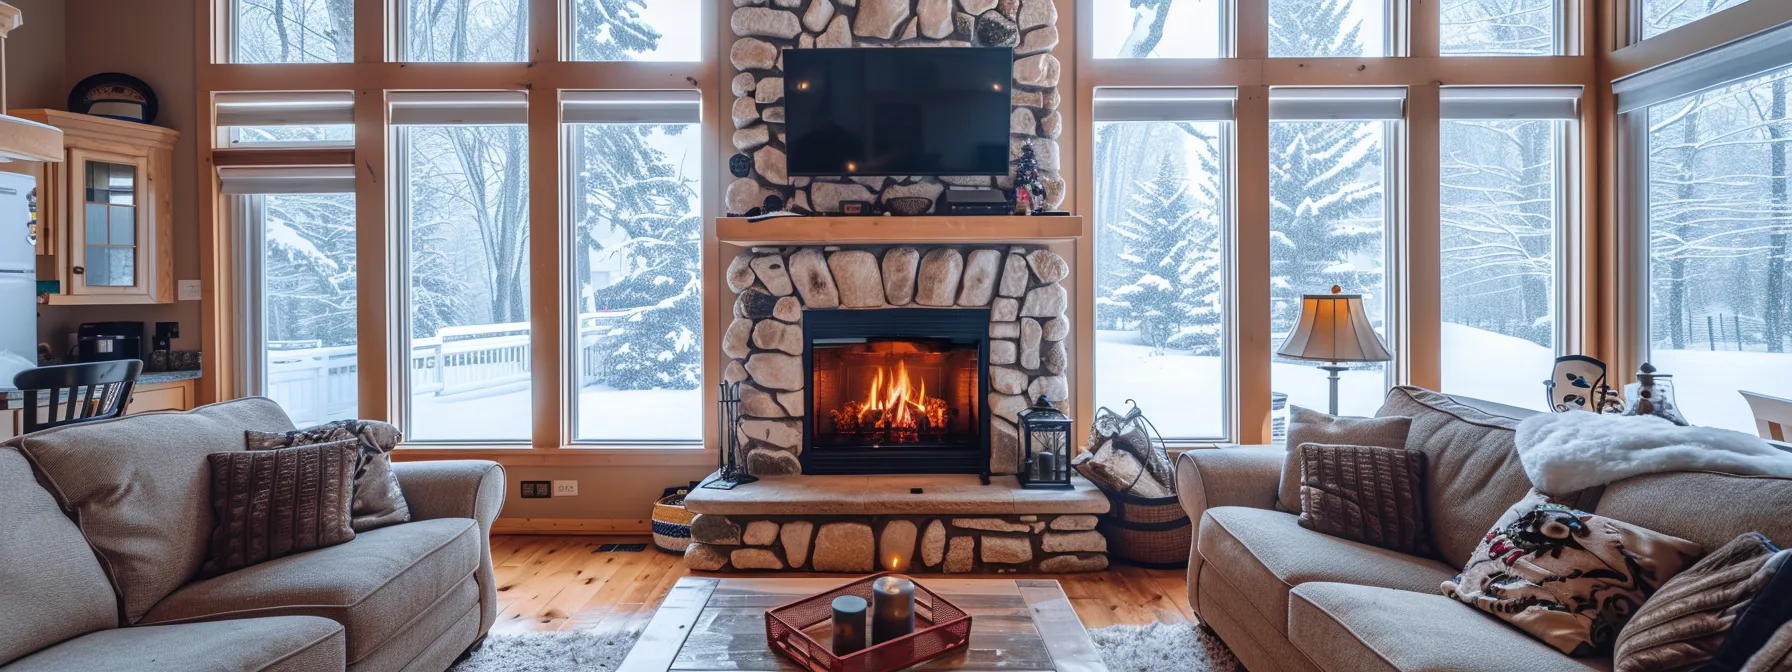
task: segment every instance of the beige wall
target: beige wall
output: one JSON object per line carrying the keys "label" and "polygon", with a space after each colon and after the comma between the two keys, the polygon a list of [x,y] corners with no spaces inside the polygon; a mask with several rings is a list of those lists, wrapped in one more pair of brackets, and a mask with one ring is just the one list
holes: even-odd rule
{"label": "beige wall", "polygon": [[[177,279],[198,279],[200,271],[199,233],[196,220],[197,156],[195,99],[193,3],[175,0],[15,0],[10,3],[22,11],[24,24],[8,42],[8,104],[15,108],[45,107],[65,110],[68,91],[80,79],[102,72],[122,72],[142,79],[157,93],[160,109],[155,123],[182,133],[174,152],[174,213],[175,273]],[[183,336],[174,343],[175,349],[200,349],[200,303],[178,302],[171,305],[125,306],[39,306],[39,338],[57,348],[67,347],[66,335],[83,322],[128,320],[148,322],[177,321]],[[153,325],[148,325],[145,336],[153,334]]]}

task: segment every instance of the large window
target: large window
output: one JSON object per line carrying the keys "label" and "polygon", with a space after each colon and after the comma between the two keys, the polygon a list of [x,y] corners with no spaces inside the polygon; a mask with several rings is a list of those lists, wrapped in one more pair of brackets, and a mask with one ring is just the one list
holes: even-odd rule
{"label": "large window", "polygon": [[1556,345],[1556,250],[1562,211],[1560,141],[1565,122],[1546,120],[1445,120],[1441,132],[1441,263],[1440,267],[1442,390],[1517,406],[1547,410],[1540,374],[1551,369]]}
{"label": "large window", "polygon": [[[1391,352],[1394,348],[1386,321],[1388,226],[1388,146],[1397,127],[1393,120],[1401,115],[1403,90],[1371,89],[1279,89],[1272,92],[1269,195],[1271,212],[1270,262],[1272,341],[1278,345],[1292,332],[1300,316],[1302,295],[1327,294],[1334,285],[1347,294],[1360,294],[1371,323]],[[1329,398],[1327,374],[1310,363],[1277,357],[1272,365],[1272,389],[1290,404],[1326,410]],[[1357,364],[1342,374],[1339,411],[1351,415],[1372,415],[1380,405],[1388,383],[1386,363]],[[1364,118],[1360,121],[1309,121],[1326,117]]]}
{"label": "large window", "polygon": [[1753,433],[1754,420],[1738,389],[1783,396],[1792,377],[1792,287],[1788,283],[1788,259],[1792,257],[1792,164],[1788,160],[1792,121],[1788,116],[1792,69],[1784,69],[1728,86],[1654,105],[1632,123],[1647,123],[1648,321],[1649,361],[1676,379],[1676,397],[1689,422]]}
{"label": "large window", "polygon": [[1127,398],[1147,409],[1176,409],[1174,413],[1153,414],[1159,431],[1172,439],[1213,439],[1227,437],[1228,405],[1227,295],[1229,185],[1227,180],[1229,124],[1219,121],[1098,121],[1095,125],[1095,153],[1096,405],[1124,410]]}
{"label": "large window", "polygon": [[[1749,0],[1637,0],[1642,10],[1641,25],[1641,37],[1647,39],[1725,9],[1740,5]],[[1777,0],[1761,0],[1765,2],[1773,2]]]}
{"label": "large window", "polygon": [[573,61],[701,61],[702,48],[697,3],[703,0],[572,0],[570,18],[573,30],[570,40],[570,50]]}
{"label": "large window", "polygon": [[415,62],[520,62],[529,60],[528,17],[527,8],[530,0],[397,0],[402,9],[400,28],[401,44],[400,60]]}
{"label": "large window", "polygon": [[[527,129],[519,123],[492,123],[510,118],[520,122],[522,95],[496,94],[452,105],[453,94],[418,94],[413,98],[394,93],[393,100],[398,165],[404,170],[400,200],[407,269],[406,307],[409,318],[409,337],[405,369],[409,398],[407,438],[418,441],[527,441],[531,430],[531,325],[529,321],[529,206]],[[444,124],[445,117],[461,117],[477,123]]]}
{"label": "large window", "polygon": [[359,417],[357,349],[355,211],[353,194],[343,193],[257,195],[249,198],[251,239],[259,243],[260,290],[257,294],[261,331],[261,390],[280,404],[300,427],[333,420]]}
{"label": "large window", "polygon": [[1222,26],[1222,0],[1093,0],[1093,53],[1096,58],[1212,58],[1226,56],[1225,41],[1230,32]]}
{"label": "large window", "polygon": [[1392,54],[1386,29],[1388,5],[1384,0],[1268,0],[1269,20],[1269,56],[1274,57],[1379,57]]}
{"label": "large window", "polygon": [[569,267],[577,309],[575,341],[577,369],[575,440],[601,442],[700,441],[703,423],[701,218],[699,180],[702,145],[698,99],[681,92],[583,92],[567,94],[567,119],[580,122],[568,125],[569,172],[573,178],[568,207],[572,257]]}
{"label": "large window", "polygon": [[1445,56],[1547,56],[1559,52],[1556,25],[1559,0],[1443,0],[1440,6],[1440,51]]}
{"label": "large window", "polygon": [[230,61],[236,63],[329,63],[353,61],[353,3],[345,0],[230,0],[231,44]]}

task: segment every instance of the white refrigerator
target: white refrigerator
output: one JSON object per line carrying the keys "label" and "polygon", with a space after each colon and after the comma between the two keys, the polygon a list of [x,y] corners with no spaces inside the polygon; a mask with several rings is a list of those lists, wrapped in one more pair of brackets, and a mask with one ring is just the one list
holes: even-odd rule
{"label": "white refrigerator", "polygon": [[0,388],[10,388],[13,375],[19,371],[35,367],[37,363],[37,353],[35,241],[31,238],[33,214],[27,200],[35,186],[35,179],[27,175],[0,172]]}

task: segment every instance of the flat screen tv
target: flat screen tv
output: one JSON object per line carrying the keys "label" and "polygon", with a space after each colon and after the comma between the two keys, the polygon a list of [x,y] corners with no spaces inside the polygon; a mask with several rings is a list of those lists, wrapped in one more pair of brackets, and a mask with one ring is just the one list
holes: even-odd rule
{"label": "flat screen tv", "polygon": [[946,47],[942,48],[883,48],[793,49],[783,52],[788,174],[796,176],[897,175],[1006,175],[1008,171],[1013,56],[1011,48]]}

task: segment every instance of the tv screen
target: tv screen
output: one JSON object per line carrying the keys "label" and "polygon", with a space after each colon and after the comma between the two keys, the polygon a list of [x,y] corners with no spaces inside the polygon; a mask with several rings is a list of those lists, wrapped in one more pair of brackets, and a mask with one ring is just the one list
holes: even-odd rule
{"label": "tv screen", "polygon": [[918,48],[791,49],[783,52],[788,174],[797,176],[890,175],[1007,175],[1013,56],[1010,48]]}

